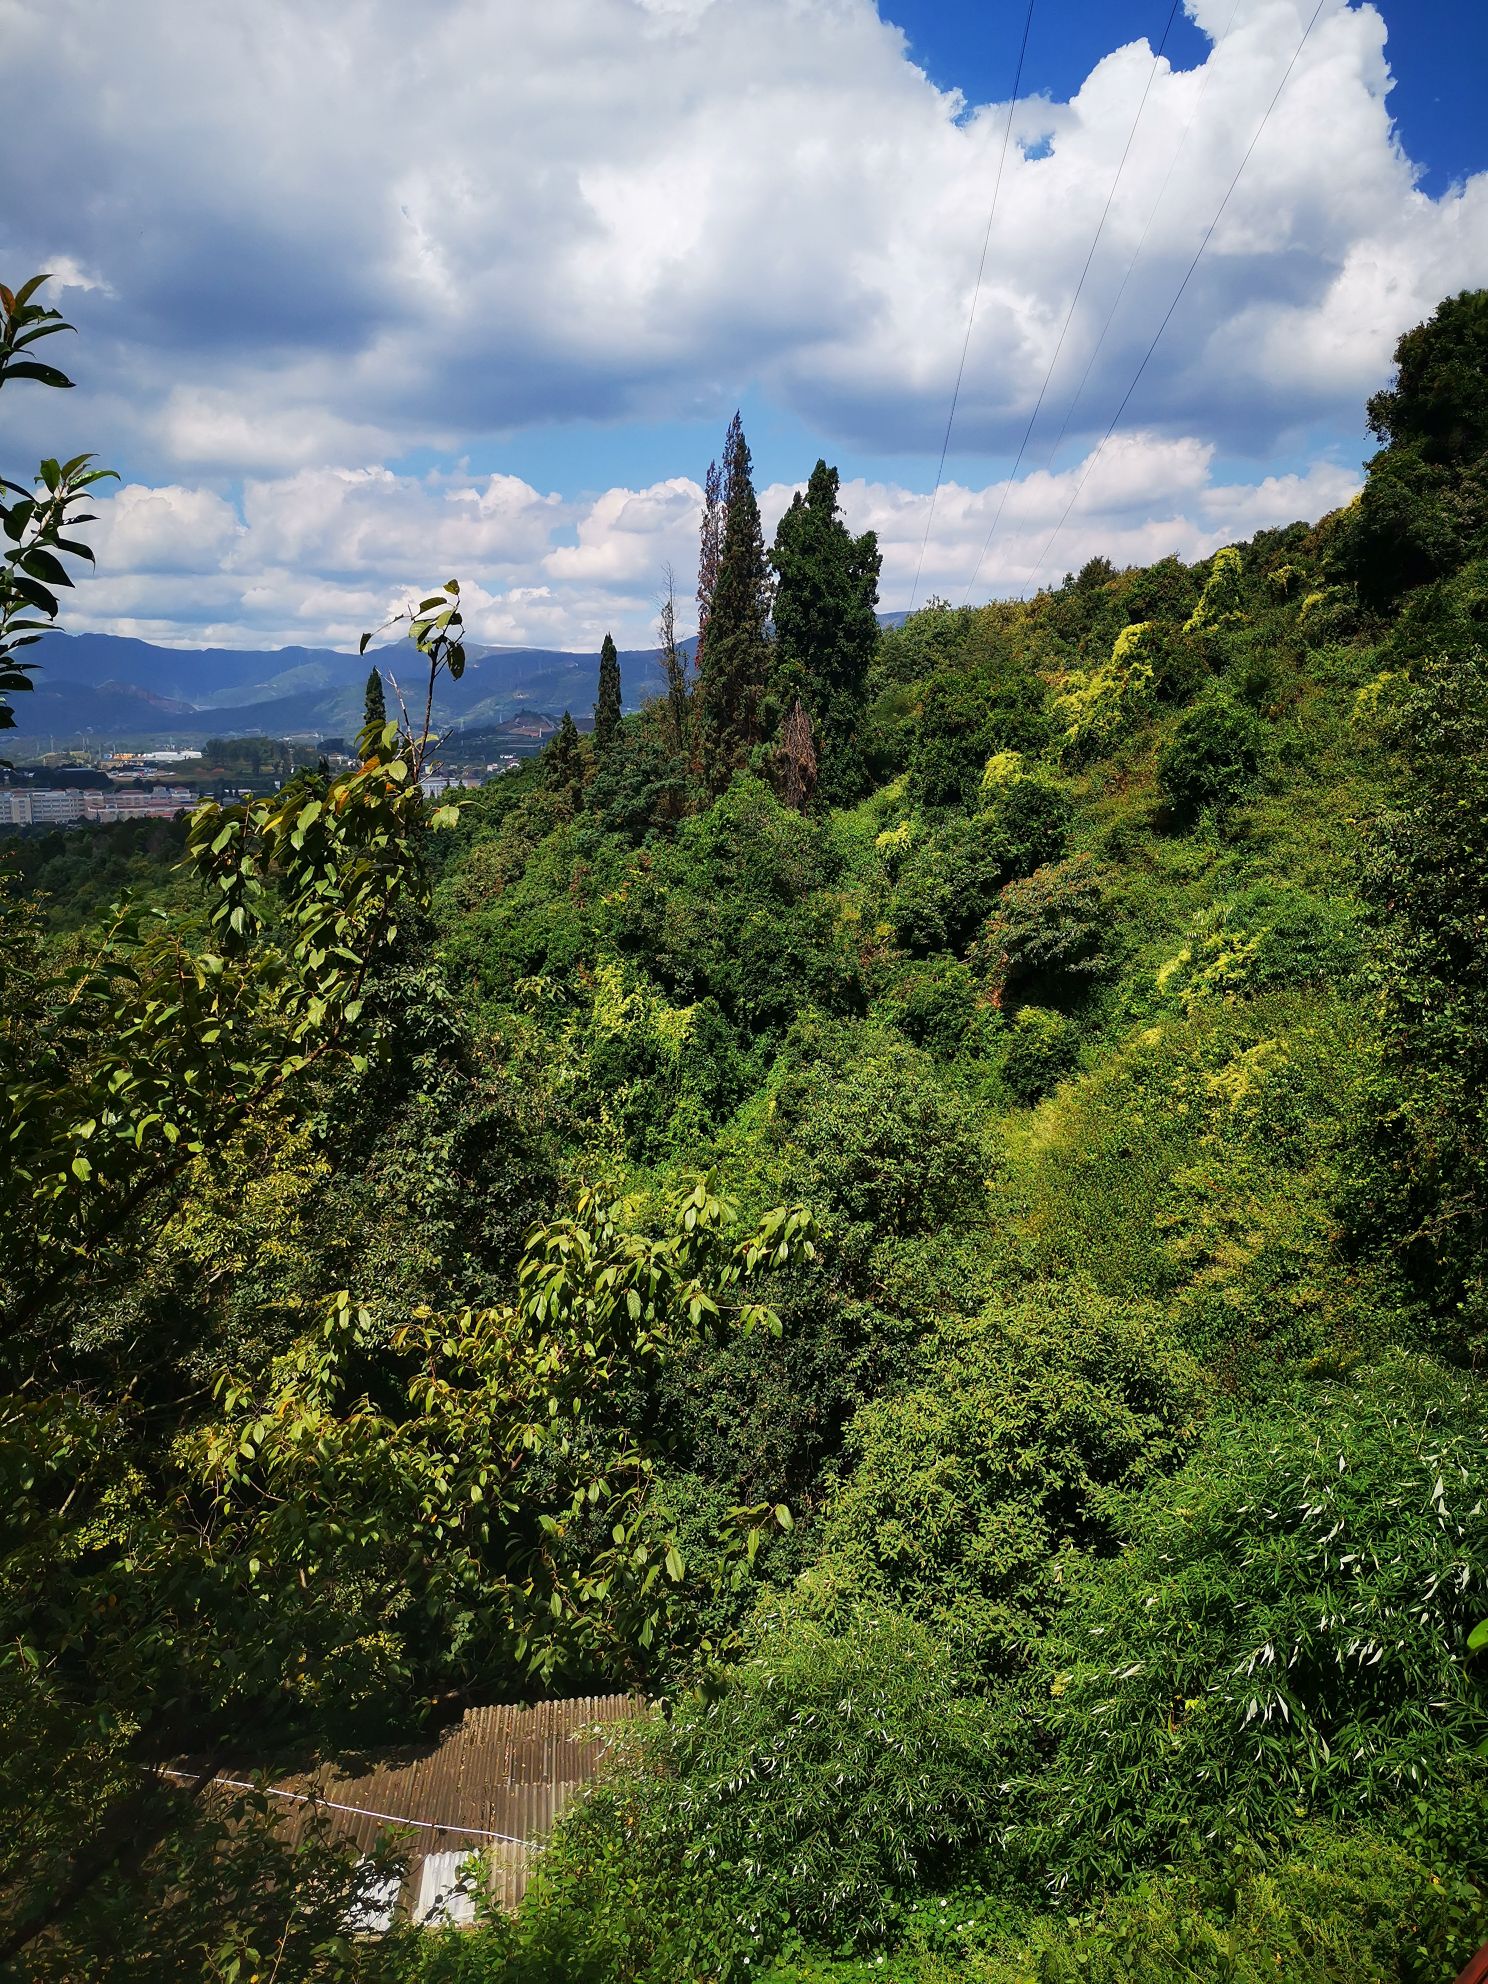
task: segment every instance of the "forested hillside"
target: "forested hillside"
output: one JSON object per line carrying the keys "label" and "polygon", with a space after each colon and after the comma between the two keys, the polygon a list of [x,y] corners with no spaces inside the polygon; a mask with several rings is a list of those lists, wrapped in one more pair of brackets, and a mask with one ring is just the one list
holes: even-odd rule
{"label": "forested hillside", "polygon": [[[356,771],[193,817],[186,837],[128,843],[134,907],[113,911],[83,866],[5,897],[4,1441],[0,1955],[18,1977],[448,1980],[448,1984],[1226,1979],[1446,1984],[1488,1934],[1487,1411],[1488,1057],[1488,292],[1454,298],[1399,345],[1397,378],[1369,404],[1380,450],[1353,505],[1184,563],[1118,571],[1101,559],[1032,598],[875,624],[877,545],[845,528],[825,463],[765,546],[738,422],[708,488],[695,667],[662,628],[668,695],[624,717],[614,647],[596,664],[597,722],[453,807],[425,808],[415,782],[430,741],[369,722]],[[275,1836],[269,1800],[224,1812],[203,1789],[226,1762],[270,1771],[436,1728],[470,1703],[634,1688],[656,1703],[589,1800],[560,1826],[520,1916],[469,1930],[349,1937],[347,1909],[379,1871]],[[408,661],[459,678],[464,635],[453,582],[417,609]]]}

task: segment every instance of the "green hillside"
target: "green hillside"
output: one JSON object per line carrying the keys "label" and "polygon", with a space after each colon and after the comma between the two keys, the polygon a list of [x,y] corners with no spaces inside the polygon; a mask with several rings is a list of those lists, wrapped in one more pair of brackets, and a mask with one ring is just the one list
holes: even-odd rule
{"label": "green hillside", "polygon": [[[699,662],[661,699],[429,816],[410,787],[419,743],[369,730],[359,771],[193,821],[188,851],[130,843],[128,875],[167,925],[74,918],[13,891],[0,1047],[10,1088],[3,1261],[12,1542],[0,1580],[0,1718],[7,1732],[0,1941],[28,1977],[200,1975],[600,1984],[767,1978],[771,1984],[1450,1980],[1488,1934],[1487,1390],[1488,995],[1488,292],[1454,298],[1400,344],[1398,379],[1369,404],[1381,449],[1351,507],[1180,563],[1117,572],[1100,558],[1037,598],[874,623],[877,546],[845,530],[823,465],[765,553],[740,435]],[[231,1824],[142,1770],[181,1755],[273,1767],[409,1737],[467,1703],[637,1689],[658,1703],[592,1797],[560,1826],[518,1918],[359,1942],[340,1933],[359,1872],[313,1841],[290,1863],[263,1817]],[[458,594],[446,588],[413,631],[431,669],[459,667]]]}

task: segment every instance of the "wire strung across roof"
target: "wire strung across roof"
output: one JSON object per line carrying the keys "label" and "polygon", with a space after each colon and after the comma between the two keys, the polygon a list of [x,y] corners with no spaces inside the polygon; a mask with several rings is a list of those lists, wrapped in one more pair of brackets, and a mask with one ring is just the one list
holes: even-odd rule
{"label": "wire strung across roof", "polygon": [[[252,1792],[352,1815],[369,1818],[396,1825],[494,1840],[535,1849],[540,1843],[501,1832],[459,1824],[450,1824],[387,1813],[309,1793],[268,1786],[255,1785],[252,1781],[216,1776],[208,1781],[214,1786]],[[194,1774],[169,1767],[161,1767],[161,1775],[195,1782]]]}

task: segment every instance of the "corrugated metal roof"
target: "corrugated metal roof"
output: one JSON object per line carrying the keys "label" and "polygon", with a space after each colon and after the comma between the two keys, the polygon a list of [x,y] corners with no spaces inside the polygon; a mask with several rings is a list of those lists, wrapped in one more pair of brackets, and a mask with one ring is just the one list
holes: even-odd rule
{"label": "corrugated metal roof", "polygon": [[242,1770],[220,1772],[215,1780],[224,1795],[256,1787],[284,1806],[284,1829],[291,1839],[302,1834],[314,1813],[354,1847],[366,1853],[392,1825],[411,1828],[404,1843],[410,1862],[403,1903],[418,1912],[428,1886],[423,1863],[438,1857],[441,1874],[452,1863],[446,1856],[482,1851],[490,1867],[493,1896],[503,1908],[515,1908],[526,1886],[530,1857],[578,1790],[594,1777],[605,1748],[605,1727],[632,1721],[647,1711],[643,1699],[614,1695],[546,1703],[530,1708],[496,1706],[473,1709],[430,1744],[381,1752],[363,1770],[321,1770],[280,1778],[255,1777]]}

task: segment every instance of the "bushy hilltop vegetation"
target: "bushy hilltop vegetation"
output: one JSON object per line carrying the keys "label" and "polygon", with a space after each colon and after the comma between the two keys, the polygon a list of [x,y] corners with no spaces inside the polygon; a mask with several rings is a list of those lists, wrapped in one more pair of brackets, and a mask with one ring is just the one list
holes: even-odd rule
{"label": "bushy hilltop vegetation", "polygon": [[[369,721],[360,770],[192,820],[185,876],[157,863],[165,930],[78,921],[67,900],[8,903],[7,1420],[13,1534],[0,1597],[8,1804],[1,1945],[27,1977],[337,1977],[632,1984],[767,1977],[774,1983],[1449,1979],[1488,1932],[1488,1679],[1472,1649],[1488,1607],[1484,1078],[1488,1073],[1488,294],[1466,295],[1407,337],[1370,417],[1382,446],[1350,508],[1182,563],[1118,572],[1100,559],[1032,602],[926,609],[875,635],[876,546],[843,530],[824,465],[765,554],[738,426],[709,488],[700,675],[671,660],[669,697],[624,720],[607,650],[600,725],[430,820],[412,789],[422,743]],[[645,1689],[660,1705],[550,1845],[521,1917],[463,1933],[346,1938],[347,1899],[372,1877],[152,1773],[166,1758],[263,1765],[407,1734],[472,1702],[593,1686]],[[463,665],[456,588],[425,600],[411,631],[432,671]]]}

